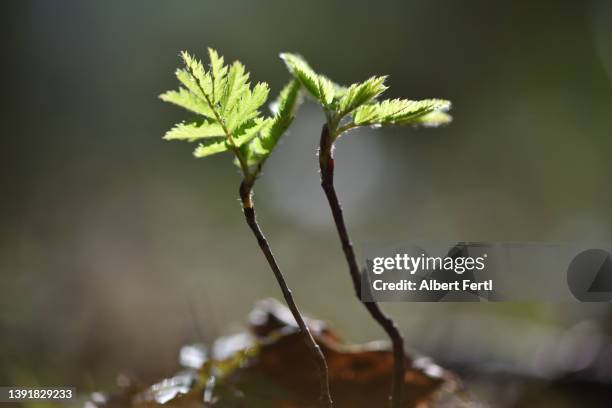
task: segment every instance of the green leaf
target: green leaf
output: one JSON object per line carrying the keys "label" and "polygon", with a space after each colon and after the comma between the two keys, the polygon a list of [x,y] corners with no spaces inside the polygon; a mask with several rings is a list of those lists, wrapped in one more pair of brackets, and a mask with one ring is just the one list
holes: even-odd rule
{"label": "green leaf", "polygon": [[191,142],[204,138],[225,136],[223,128],[217,123],[206,121],[196,121],[198,122],[184,123],[180,123],[176,125],[163,136],[164,140],[185,140]]}
{"label": "green leaf", "polygon": [[240,62],[236,61],[231,66],[227,75],[227,80],[219,102],[221,108],[220,110],[222,114],[226,114],[232,110],[245,92],[248,92],[249,88],[248,82],[249,74],[245,72],[245,68]]}
{"label": "green leaf", "polygon": [[275,115],[270,126],[262,131],[260,138],[262,148],[269,154],[276,145],[280,138],[285,132],[293,121],[295,112],[300,102],[300,84],[297,80],[292,80],[282,89],[274,105]]}
{"label": "green leaf", "polygon": [[336,85],[326,77],[322,75],[318,75],[308,64],[302,57],[296,54],[287,53],[283,53],[279,55],[284,61],[292,75],[297,78],[307,91],[324,106],[329,106],[333,101],[338,90]]}
{"label": "green leaf", "polygon": [[294,79],[287,83],[283,88],[274,102],[270,105],[270,109],[275,116],[283,118],[293,117],[296,109],[300,103],[300,91],[301,87],[299,81]]}
{"label": "green leaf", "polygon": [[280,139],[293,121],[295,112],[300,102],[300,92],[301,86],[299,80],[295,79],[287,84],[281,91],[278,97],[271,107],[275,117],[263,125],[257,138],[254,138],[250,144],[246,154],[249,165],[254,165],[263,162],[271,153]]}
{"label": "green leaf", "polygon": [[326,77],[322,76],[318,76],[318,86],[320,98],[324,105],[330,105],[333,101],[335,95],[335,91],[333,83]]}
{"label": "green leaf", "polygon": [[242,64],[236,60],[229,67],[224,64],[224,58],[213,49],[208,48],[209,62],[207,67],[187,52],[180,53],[186,67],[176,71],[176,76],[184,87],[164,93],[159,97],[164,101],[172,103],[200,115],[200,120],[192,122],[178,124],[165,134],[165,140],[202,141],[194,153],[197,158],[232,149],[235,154],[242,154],[242,146],[247,145],[264,129],[270,128],[273,120],[262,116],[259,110],[268,97],[269,89],[266,83],[258,83],[252,89],[249,80],[249,75]]}
{"label": "green leaf", "polygon": [[198,81],[188,70],[184,69],[177,69],[175,73],[178,80],[195,96],[205,101],[205,97],[203,91]]}
{"label": "green leaf", "polygon": [[212,92],[211,99],[214,104],[218,103],[220,101],[222,93],[225,87],[226,75],[228,70],[226,66],[224,66],[224,58],[218,55],[218,53],[213,48],[208,48],[210,64],[210,68],[213,80],[212,85]]}
{"label": "green leaf", "polygon": [[235,144],[239,147],[251,141],[263,127],[267,126],[272,119],[257,118],[246,123],[239,129],[235,133],[233,139]]}
{"label": "green leaf", "polygon": [[240,99],[226,121],[227,127],[231,133],[244,123],[260,115],[258,109],[266,102],[269,92],[269,86],[265,83],[258,83],[251,91],[247,89],[242,95]]}
{"label": "green leaf", "polygon": [[203,100],[187,90],[187,89],[181,87],[178,91],[167,91],[159,96],[161,100],[174,104],[197,114],[210,118],[214,118],[214,113],[208,104]]}
{"label": "green leaf", "polygon": [[224,152],[228,150],[228,148],[225,137],[216,137],[214,138],[206,139],[204,142],[200,143],[193,153],[195,157],[200,158],[208,156],[214,154]]}
{"label": "green leaf", "polygon": [[362,105],[370,102],[384,92],[387,88],[384,83],[387,77],[383,76],[379,77],[374,76],[363,82],[351,85],[345,92],[343,96],[339,99],[338,109],[341,113],[341,117],[351,112],[358,107]]}
{"label": "green leaf", "polygon": [[186,70],[177,70],[177,78],[191,91],[202,96],[204,95],[210,95],[212,88],[212,79],[209,73],[206,72],[201,61],[198,60],[185,51],[180,53],[185,64]]}
{"label": "green leaf", "polygon": [[[385,84],[386,76],[374,76],[360,83],[356,83],[347,88],[335,84],[326,77],[315,72],[305,60],[297,54],[285,53],[280,55],[291,73],[314,98],[323,105],[329,122],[337,126],[346,115],[352,114],[353,122],[342,129],[347,129],[355,126],[378,125],[404,125],[413,124],[427,126],[439,126],[450,122],[453,118],[445,112],[450,109],[450,102],[439,99],[430,99],[419,101],[414,101],[402,99],[392,99],[376,103],[376,99],[388,88]],[[261,149],[265,150],[262,146],[256,146],[255,150]]]}
{"label": "green leaf", "polygon": [[392,99],[369,105],[363,105],[356,109],[353,116],[353,123],[358,126],[369,125],[383,125],[388,124],[401,125],[418,123],[418,119],[435,111],[444,112],[450,109],[450,102],[445,100],[437,99],[431,99],[416,101],[401,99]]}

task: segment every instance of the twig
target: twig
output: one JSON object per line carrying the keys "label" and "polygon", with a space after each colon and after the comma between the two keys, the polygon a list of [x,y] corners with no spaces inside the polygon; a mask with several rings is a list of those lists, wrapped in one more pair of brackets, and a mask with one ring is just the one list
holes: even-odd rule
{"label": "twig", "polygon": [[[360,300],[361,286],[361,276],[355,254],[345,222],[340,202],[335,191],[334,182],[333,138],[326,123],[322,130],[319,154],[319,162],[321,174],[321,184],[328,200],[347,263],[356,295]],[[392,408],[397,408],[401,407],[403,385],[405,373],[405,361],[404,340],[395,322],[381,310],[377,302],[362,302],[370,314],[385,331],[391,340],[393,349],[394,363],[391,391],[391,399],[390,404]]]}
{"label": "twig", "polygon": [[287,284],[283,274],[278,265],[269,245],[258,224],[256,218],[255,210],[251,198],[251,187],[247,181],[243,181],[240,187],[240,194],[245,218],[269,264],[278,282],[288,307],[297,323],[304,340],[310,351],[317,365],[320,383],[320,400],[322,405],[327,407],[332,408],[333,404],[330,392],[329,383],[329,377],[327,363],[320,347],[315,341],[300,312],[293,298],[292,293]]}

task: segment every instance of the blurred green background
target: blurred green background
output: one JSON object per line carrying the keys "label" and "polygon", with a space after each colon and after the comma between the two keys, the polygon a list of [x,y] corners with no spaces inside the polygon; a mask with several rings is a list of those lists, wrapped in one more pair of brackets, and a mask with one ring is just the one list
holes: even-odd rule
{"label": "blurred green background", "polygon": [[[148,380],[175,368],[177,351],[186,342],[209,341],[240,326],[257,298],[281,295],[241,215],[236,193],[240,177],[226,154],[195,161],[187,144],[163,142],[161,135],[185,113],[156,99],[158,94],[177,85],[172,71],[179,65],[178,51],[186,49],[204,56],[207,45],[217,48],[228,60],[241,59],[256,81],[267,81],[276,93],[288,77],[278,52],[298,52],[335,81],[345,84],[377,74],[390,74],[390,96],[447,98],[454,102],[452,126],[434,130],[357,130],[341,140],[337,153],[338,189],[357,248],[373,242],[473,240],[480,241],[612,241],[612,2],[410,0],[406,1],[42,1],[28,0],[4,3],[2,143],[0,154],[0,384],[70,384],[87,391],[111,386],[119,372]],[[587,370],[587,378],[606,382],[612,378],[612,313],[608,304],[388,304],[383,305],[400,323],[410,346],[459,371],[492,367],[533,378],[553,378]],[[315,154],[323,116],[315,104],[306,104],[258,183],[256,198],[261,221],[302,309],[329,322],[350,342],[384,338],[356,301],[319,182]],[[475,383],[474,389],[485,400],[491,392]]]}

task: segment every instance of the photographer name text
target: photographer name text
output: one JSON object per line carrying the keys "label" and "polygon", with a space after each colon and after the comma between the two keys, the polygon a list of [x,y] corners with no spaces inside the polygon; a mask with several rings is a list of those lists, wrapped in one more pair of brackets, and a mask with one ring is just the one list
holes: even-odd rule
{"label": "photographer name text", "polygon": [[445,282],[441,282],[435,279],[425,280],[418,282],[407,280],[402,280],[398,282],[386,282],[380,279],[378,279],[373,281],[372,286],[375,291],[475,291],[473,292],[489,291],[493,291],[493,280],[489,280],[478,282],[467,279],[459,281]]}

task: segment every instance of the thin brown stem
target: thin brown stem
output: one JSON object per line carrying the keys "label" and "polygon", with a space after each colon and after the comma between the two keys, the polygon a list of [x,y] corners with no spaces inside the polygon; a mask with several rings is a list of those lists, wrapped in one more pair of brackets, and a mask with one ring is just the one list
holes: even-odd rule
{"label": "thin brown stem", "polygon": [[[328,200],[347,263],[354,288],[357,297],[361,300],[361,275],[354,251],[344,219],[342,208],[334,187],[334,176],[333,137],[326,123],[323,127],[320,141],[319,160],[321,175],[321,184]],[[395,322],[381,310],[377,302],[362,302],[370,314],[385,331],[391,340],[394,358],[394,364],[392,380],[390,406],[394,408],[400,408],[402,400],[402,391],[405,373],[405,361],[404,340]]]}
{"label": "thin brown stem", "polygon": [[256,216],[252,201],[251,192],[252,184],[247,179],[241,184],[240,193],[245,219],[252,231],[273,272],[280,287],[288,307],[297,323],[305,342],[308,347],[317,366],[318,370],[320,385],[320,401],[322,405],[328,408],[332,408],[333,404],[330,391],[328,369],[326,361],[321,349],[314,339],[301,314],[290,290],[283,274],[279,267],[268,243],[256,220]]}

